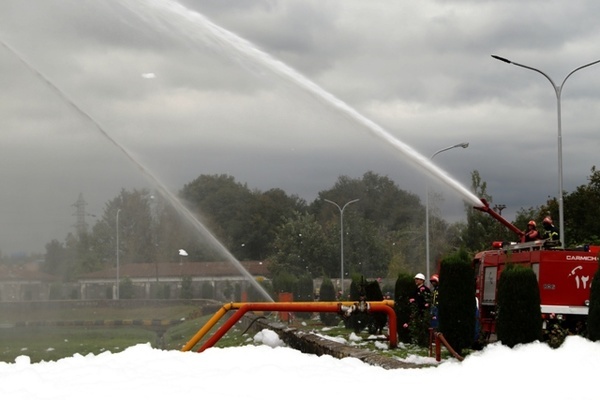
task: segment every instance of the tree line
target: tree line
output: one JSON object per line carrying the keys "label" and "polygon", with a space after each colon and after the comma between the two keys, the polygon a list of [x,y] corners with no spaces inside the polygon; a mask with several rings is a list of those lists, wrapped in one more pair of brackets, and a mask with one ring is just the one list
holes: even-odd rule
{"label": "tree line", "polygon": [[[418,196],[402,189],[389,178],[369,171],[359,178],[340,176],[332,187],[322,191],[311,203],[277,188],[265,191],[253,190],[228,175],[202,175],[187,184],[177,194],[185,205],[237,260],[268,260],[273,276],[282,275],[339,278],[341,258],[341,233],[344,239],[344,266],[348,276],[359,274],[370,278],[385,277],[395,278],[401,272],[423,271],[425,263],[425,207]],[[179,249],[185,249],[189,261],[214,261],[223,259],[223,255],[185,219],[159,194],[149,189],[121,190],[118,195],[106,203],[103,213],[89,230],[69,233],[63,241],[55,239],[47,243],[44,267],[46,272],[59,276],[66,282],[80,275],[116,265],[118,228],[120,264],[176,262],[180,260]],[[515,240],[514,235],[489,216],[465,204],[466,220],[450,224],[440,216],[440,199],[436,196],[430,203],[430,252],[432,263],[453,251],[463,249],[470,253],[487,249],[494,240]],[[600,175],[594,166],[588,183],[564,196],[566,236],[574,242],[598,243],[600,235],[596,222],[600,210],[597,206],[600,195]],[[514,224],[521,226],[529,219],[541,220],[547,214],[557,220],[558,208],[556,199],[549,199],[546,204],[519,211]],[[480,198],[485,198],[493,205],[493,200],[478,172],[472,172],[472,191]],[[342,206],[354,199],[360,199],[344,208],[342,234],[339,209],[332,202]]]}
{"label": "tree line", "polygon": [[[566,243],[562,243],[564,247],[572,248],[589,244],[600,244],[600,216],[600,172],[593,166],[585,184],[580,185],[571,193],[564,191],[563,195],[564,223],[563,227]],[[490,216],[466,204],[465,209],[467,222],[465,227],[464,236],[465,248],[471,252],[488,248],[493,241],[514,241],[518,239],[515,234],[504,228]],[[543,219],[549,215],[558,228],[559,210],[557,197],[548,197],[545,204],[523,208],[517,211],[515,218],[511,223],[523,231],[530,220],[535,220],[539,228]],[[494,204],[492,196],[487,193],[487,186],[476,170],[472,174],[472,192],[479,198],[485,198],[491,206]]]}

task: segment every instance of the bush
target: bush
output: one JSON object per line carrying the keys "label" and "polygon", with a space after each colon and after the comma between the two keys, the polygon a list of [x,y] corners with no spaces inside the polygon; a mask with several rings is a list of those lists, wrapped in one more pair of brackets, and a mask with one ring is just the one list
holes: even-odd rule
{"label": "bush", "polygon": [[62,298],[62,285],[60,284],[53,284],[50,286],[49,295],[49,300],[61,300]]}
{"label": "bush", "polygon": [[463,349],[470,348],[474,343],[477,335],[476,328],[475,274],[471,266],[471,261],[466,251],[461,250],[441,261],[439,277],[439,304],[438,308],[439,330],[448,342],[457,353],[462,354]]}
{"label": "bush", "polygon": [[279,271],[273,278],[272,283],[273,281],[273,288],[276,293],[293,293],[296,288],[297,283],[298,279],[292,274],[286,271]]}
{"label": "bush", "polygon": [[201,298],[208,299],[213,299],[214,297],[214,288],[211,283],[207,282],[204,282],[201,287]]}
{"label": "bush", "polygon": [[236,283],[233,288],[234,296],[234,298],[236,302],[241,302],[242,300],[242,286],[238,283]]}
{"label": "bush", "polygon": [[[380,312],[376,313],[370,313],[369,316],[370,317],[367,325],[369,333],[374,334],[381,334],[383,329],[387,323],[387,314]],[[366,296],[368,301],[383,301],[384,297],[379,282],[375,281],[371,281],[366,284],[365,288]]]}
{"label": "bush", "polygon": [[[370,334],[381,333],[387,322],[387,316],[383,313],[371,313],[366,310],[359,307],[349,315],[343,315],[344,323],[346,328],[353,329],[355,333],[359,333],[366,328]],[[350,287],[350,300],[358,304],[362,302],[379,301],[383,301],[383,295],[380,287],[378,281],[366,281],[362,275],[353,275],[352,281]]]}
{"label": "bush", "polygon": [[[364,276],[358,274],[354,274],[353,273],[348,295],[347,293],[347,300],[354,301],[358,301],[362,295],[366,295],[364,288],[365,283]],[[346,300],[345,298],[340,300]]]}
{"label": "bush", "polygon": [[[248,301],[253,302],[263,302],[269,300],[264,297],[266,296],[253,285],[249,285],[247,289]],[[276,299],[274,298],[278,297],[273,294],[273,289],[270,281],[263,279],[257,280],[257,282],[264,291],[268,294],[271,299]]]}
{"label": "bush", "polygon": [[[324,276],[319,292],[319,300],[325,302],[336,301],[336,292],[333,283],[330,278]],[[321,322],[326,326],[336,326],[339,322],[339,317],[335,313],[327,312],[320,312],[319,315]]]}
{"label": "bush", "polygon": [[[314,289],[312,277],[308,274],[304,274],[298,278],[294,292],[294,301],[305,302],[309,302],[314,301],[313,294],[314,296]],[[296,314],[299,318],[308,319],[312,316],[310,312],[297,312]]]}
{"label": "bush", "polygon": [[164,284],[163,287],[163,299],[170,299],[171,297],[171,285],[167,284]]}
{"label": "bush", "polygon": [[188,275],[189,276],[186,276],[182,277],[181,287],[180,298],[183,299],[192,299],[193,297],[192,277]]}
{"label": "bush", "polygon": [[119,298],[122,299],[133,299],[134,297],[134,293],[135,293],[133,284],[132,280],[128,277],[125,277],[119,284]]}
{"label": "bush", "polygon": [[394,290],[394,307],[397,320],[397,326],[398,338],[400,342],[407,343],[411,343],[410,332],[408,328],[410,320],[410,316],[411,312],[409,299],[414,291],[415,289],[415,285],[413,275],[406,273],[400,273],[397,278]]}
{"label": "bush", "polygon": [[536,276],[532,269],[518,265],[514,266],[508,265],[501,274],[498,284],[497,319],[497,332],[498,340],[509,347],[513,347],[518,344],[530,343],[542,339],[542,321],[540,307],[540,294]]}
{"label": "bush", "polygon": [[600,340],[600,267],[596,272],[593,278],[591,286],[589,311],[587,324],[588,338],[592,341],[596,341]]}

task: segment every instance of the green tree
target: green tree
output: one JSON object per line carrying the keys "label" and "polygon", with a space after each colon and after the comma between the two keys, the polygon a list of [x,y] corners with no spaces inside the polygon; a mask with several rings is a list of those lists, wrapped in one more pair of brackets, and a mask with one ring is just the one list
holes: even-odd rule
{"label": "green tree", "polygon": [[398,338],[402,343],[411,343],[411,337],[409,328],[411,311],[409,300],[415,289],[415,285],[413,275],[402,271],[397,277],[394,290],[394,310],[396,314]]}
{"label": "green tree", "polygon": [[518,344],[530,343],[542,339],[542,322],[540,308],[540,294],[536,276],[532,269],[517,265],[509,265],[502,272],[498,285],[497,320],[497,332],[498,340],[509,347],[513,347]]}
{"label": "green tree", "polygon": [[274,252],[269,259],[270,263],[269,269],[274,276],[283,271],[298,277],[308,273],[314,278],[326,273],[332,275],[334,265],[332,261],[332,248],[330,244],[330,240],[312,215],[295,212],[292,218],[288,218],[279,228],[274,243]]}
{"label": "green tree", "polygon": [[246,185],[236,182],[232,176],[221,174],[223,175],[202,175],[184,186],[180,193],[180,197],[189,204],[191,211],[197,213],[205,224],[209,231],[228,248],[237,259],[246,259],[247,250],[245,249],[247,232],[251,232],[250,224],[251,212],[254,201],[254,197]]}
{"label": "green tree", "polygon": [[193,296],[192,277],[190,276],[185,276],[182,278],[181,287],[180,298],[185,299],[191,299],[195,296]]}
{"label": "green tree", "polygon": [[[294,292],[294,301],[305,302],[309,302],[314,301],[314,292],[313,279],[310,274],[304,274],[300,276],[296,282],[296,286]],[[301,312],[297,314],[301,318],[308,319],[311,317],[311,313],[303,313]]]}
{"label": "green tree", "polygon": [[[348,212],[344,220],[344,261],[346,271],[363,275],[369,278],[385,277],[388,273],[388,267],[391,261],[392,252],[391,247],[383,237],[373,222],[366,219],[352,212]],[[341,256],[340,247],[341,243],[338,239],[336,242],[336,263],[340,262],[339,256]],[[330,226],[330,233],[340,231],[338,222]]]}
{"label": "green tree", "polygon": [[294,212],[302,212],[306,211],[306,202],[297,196],[288,196],[282,189],[271,189],[265,192],[253,191],[254,200],[249,211],[249,228],[245,234],[244,246],[246,251],[245,255],[248,259],[257,260],[265,259],[270,253],[272,244],[276,236],[277,228],[288,218],[293,217]]}
{"label": "green tree", "polygon": [[133,299],[135,296],[135,292],[132,280],[128,277],[126,277],[119,282],[119,298],[122,299]]}
{"label": "green tree", "polygon": [[[319,301],[326,302],[332,302],[336,300],[336,291],[332,281],[329,277],[324,276],[320,287],[319,294]],[[326,326],[334,326],[339,323],[339,319],[338,315],[330,312],[320,312],[319,317],[322,323]]]}
{"label": "green tree", "polygon": [[536,224],[537,229],[541,232],[541,222],[543,218],[541,215],[542,212],[540,208],[529,207],[528,209],[521,208],[516,214],[515,219],[513,223],[516,227],[523,231],[525,231],[529,221],[533,220]]}
{"label": "green tree", "polygon": [[[597,223],[600,219],[600,210],[598,206],[600,203],[600,173],[594,165],[591,169],[591,174],[588,178],[588,183],[577,187],[575,191],[563,197],[564,205],[564,235],[568,245],[595,244],[600,244],[600,224]],[[558,222],[556,218],[554,222]]]}
{"label": "green tree", "polygon": [[251,191],[245,184],[237,183],[231,175],[202,175],[186,185],[180,192],[180,196],[189,204],[190,209],[200,215],[210,232],[237,258],[241,260],[252,259],[263,259],[267,257],[276,234],[276,228],[287,218],[291,217],[294,212],[301,212],[306,210],[305,201],[296,196],[288,196],[282,189],[271,189],[265,192],[257,190]]}
{"label": "green tree", "polygon": [[45,245],[46,253],[44,262],[43,271],[49,274],[60,276],[64,276],[64,270],[66,266],[67,260],[66,250],[63,244],[55,239]]}
{"label": "green tree", "polygon": [[61,277],[63,281],[71,281],[81,274],[95,271],[101,269],[104,265],[103,260],[95,250],[94,242],[95,238],[86,233],[81,233],[77,236],[73,234],[69,233],[66,238],[64,248],[62,260],[56,274]]}
{"label": "green tree", "polygon": [[273,283],[273,288],[276,294],[283,293],[293,293],[297,286],[298,278],[299,277],[284,269],[279,269],[274,272],[272,281]]}
{"label": "green tree", "polygon": [[105,263],[116,265],[116,233],[118,228],[119,240],[119,260],[121,264],[149,262],[154,261],[154,250],[153,229],[151,205],[151,195],[147,189],[128,191],[123,188],[118,196],[107,203],[102,218],[94,225],[88,244],[80,238],[79,242],[86,247],[87,251],[94,254],[96,259],[101,260]]}
{"label": "green tree", "polygon": [[215,261],[220,260],[224,257],[219,254],[217,249],[211,246],[207,240],[205,240],[192,224],[191,221],[187,221],[174,207],[159,196],[156,197],[155,204],[155,232],[153,236],[153,243],[155,250],[155,262],[175,262],[180,261],[179,249],[184,249],[188,254],[189,261]]}
{"label": "green tree", "polygon": [[401,268],[424,264],[425,253],[423,244],[424,230],[424,209],[418,196],[400,189],[392,180],[369,171],[359,179],[341,176],[331,189],[320,192],[318,198],[311,204],[310,209],[317,217],[326,231],[333,235],[340,233],[340,210],[323,199],[328,199],[342,207],[350,200],[361,199],[344,210],[344,235],[345,259],[349,260],[349,270],[377,277],[382,275],[394,276]]}
{"label": "green tree", "polygon": [[400,230],[406,225],[418,222],[423,223],[424,219],[424,208],[421,204],[418,196],[400,189],[392,180],[369,171],[360,179],[355,179],[344,176],[340,176],[332,189],[319,192],[319,197],[311,206],[312,211],[317,213],[320,220],[330,220],[339,216],[339,211],[331,205],[325,203],[322,199],[327,199],[335,202],[341,206],[347,201],[357,198],[361,200],[351,205],[352,209],[367,220],[372,221],[377,227],[387,231]]}
{"label": "green tree", "polygon": [[[501,224],[488,214],[475,209],[471,203],[465,203],[465,210],[467,218],[467,226],[463,233],[463,242],[465,247],[468,251],[475,252],[490,248],[492,243],[498,239],[498,225]],[[487,194],[487,183],[483,181],[478,171],[474,170],[471,176],[472,180],[471,187],[472,192],[479,198],[484,199],[491,205],[492,203],[492,197]]]}
{"label": "green tree", "polygon": [[440,266],[439,281],[439,304],[438,309],[439,329],[454,350],[461,354],[463,350],[472,346],[475,342],[476,330],[475,274],[471,266],[471,261],[468,254],[465,250],[461,250],[443,259]]}

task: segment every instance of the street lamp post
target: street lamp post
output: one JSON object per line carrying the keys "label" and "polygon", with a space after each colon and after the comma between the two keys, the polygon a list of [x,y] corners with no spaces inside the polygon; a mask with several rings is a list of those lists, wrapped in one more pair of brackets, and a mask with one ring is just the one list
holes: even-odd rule
{"label": "street lamp post", "polygon": [[120,271],[119,250],[119,214],[121,211],[121,209],[118,209],[116,215],[116,267],[117,271],[116,280],[116,299],[119,300],[120,298],[119,289]]}
{"label": "street lamp post", "polygon": [[[430,236],[429,231],[429,192],[428,185],[426,185],[426,220],[425,224],[426,246],[426,278],[429,279],[430,277],[430,249],[429,240]],[[466,142],[457,144],[441,149],[435,152],[430,158],[431,160],[438,154],[442,152],[456,148],[467,148],[470,144]]]}
{"label": "street lamp post", "polygon": [[564,220],[563,197],[563,178],[562,155],[562,138],[561,115],[561,97],[562,89],[566,81],[571,75],[577,71],[600,62],[599,60],[583,65],[575,69],[568,73],[559,86],[555,84],[549,75],[538,69],[511,61],[507,59],[493,54],[492,57],[500,61],[537,72],[544,76],[552,85],[556,95],[557,103],[558,142],[558,196],[559,218],[559,235],[560,241],[563,246],[566,246],[564,235]]}
{"label": "street lamp post", "polygon": [[341,248],[340,252],[341,260],[341,271],[340,292],[343,297],[344,290],[344,284],[343,286],[344,278],[344,263],[343,230],[343,214],[346,207],[347,206],[360,200],[361,199],[355,199],[348,202],[341,208],[337,203],[327,199],[323,199],[323,200],[336,206],[340,212],[340,244]]}

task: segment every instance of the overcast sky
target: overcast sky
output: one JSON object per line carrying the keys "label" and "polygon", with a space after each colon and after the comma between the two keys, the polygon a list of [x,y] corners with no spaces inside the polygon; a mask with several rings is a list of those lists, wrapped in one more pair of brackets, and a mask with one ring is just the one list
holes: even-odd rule
{"label": "overcast sky", "polygon": [[[472,170],[478,170],[496,204],[506,204],[503,214],[510,218],[521,208],[535,207],[558,195],[557,101],[551,83],[541,74],[490,58],[493,53],[546,72],[558,86],[574,68],[600,59],[600,4],[596,1],[437,1],[287,0],[283,1],[185,0],[177,4],[168,0],[2,0],[0,4],[0,252],[41,251],[52,238],[63,241],[76,222],[73,205],[82,193],[88,214],[102,215],[106,202],[117,196],[120,190],[149,187],[148,178],[99,130],[98,126],[173,192],[202,174],[229,174],[252,189],[280,188],[311,201],[343,175],[359,179],[367,170],[389,177],[403,189],[425,198],[426,185],[444,196],[441,216],[451,221],[463,218],[463,195],[442,180],[431,180],[411,157],[315,93],[230,46],[227,41],[214,39],[202,17],[243,39],[311,82],[405,145],[427,159],[442,148],[469,141],[468,149],[457,148],[437,155],[432,161],[460,184],[469,189]],[[598,158],[598,124],[600,117],[600,67],[600,63],[575,73],[565,83],[561,101],[564,189],[569,192],[585,182]],[[33,73],[18,57],[38,71]]]}

